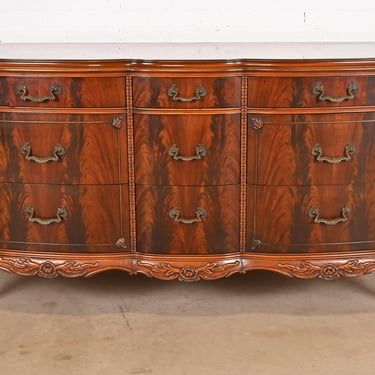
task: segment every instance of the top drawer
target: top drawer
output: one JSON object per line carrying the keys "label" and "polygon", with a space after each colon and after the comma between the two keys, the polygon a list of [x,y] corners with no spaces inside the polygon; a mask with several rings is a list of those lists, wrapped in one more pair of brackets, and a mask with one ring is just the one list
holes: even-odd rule
{"label": "top drawer", "polygon": [[223,107],[221,108],[238,107],[241,105],[241,77],[214,77],[210,78],[198,77],[181,77],[177,78],[161,77],[149,77],[147,78],[135,77],[133,81],[133,86],[134,98],[133,103],[135,107],[164,108],[177,108],[186,109]]}
{"label": "top drawer", "polygon": [[279,107],[289,107],[293,108],[304,107],[330,107],[375,105],[375,76],[341,77],[334,77],[249,77],[248,84],[248,106],[253,108],[260,107],[270,108]]}
{"label": "top drawer", "polygon": [[88,77],[84,78],[78,77],[59,77],[19,76],[15,77],[0,77],[0,106],[20,107],[21,106],[56,107],[60,108],[67,107],[124,107],[126,102],[125,99],[125,85],[123,77]]}

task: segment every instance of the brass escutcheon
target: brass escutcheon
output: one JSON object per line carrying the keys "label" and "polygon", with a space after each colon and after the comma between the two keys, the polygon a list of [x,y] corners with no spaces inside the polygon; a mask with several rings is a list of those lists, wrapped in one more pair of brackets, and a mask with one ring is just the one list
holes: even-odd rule
{"label": "brass escutcheon", "polygon": [[28,221],[32,223],[36,223],[42,225],[49,225],[53,223],[61,223],[63,218],[67,218],[67,211],[65,207],[63,206],[58,207],[56,213],[56,218],[44,219],[42,219],[34,217],[35,210],[34,209],[32,205],[27,205],[24,211],[24,215],[29,217]]}
{"label": "brass escutcheon", "polygon": [[341,209],[341,213],[342,217],[333,219],[323,219],[319,218],[320,212],[319,214],[319,209],[315,206],[310,207],[310,208],[308,212],[308,216],[312,218],[314,218],[314,223],[330,225],[336,225],[339,223],[344,223],[348,221],[348,216],[352,215],[351,214],[351,210],[350,208],[346,206]]}
{"label": "brass escutcheon", "polygon": [[168,89],[167,94],[170,97],[175,101],[189,102],[196,101],[200,100],[203,97],[207,95],[207,91],[202,85],[198,85],[196,89],[195,90],[195,96],[186,98],[187,97],[180,97],[178,96],[179,92],[179,90],[176,84],[172,84],[170,88]]}
{"label": "brass escutcheon", "polygon": [[56,144],[53,149],[53,156],[45,157],[39,157],[33,156],[31,155],[32,149],[30,143],[27,142],[22,145],[20,150],[23,155],[24,153],[26,161],[33,161],[40,164],[44,164],[50,162],[55,162],[59,161],[61,156],[65,155],[66,152],[64,147],[60,144]]}
{"label": "brass escutcheon", "polygon": [[207,218],[208,214],[206,210],[200,207],[197,208],[196,214],[196,218],[189,219],[185,219],[180,217],[180,211],[178,207],[173,207],[169,212],[169,217],[175,221],[179,223],[188,224],[190,224],[202,222],[202,218]]}
{"label": "brass escutcheon", "polygon": [[21,81],[16,88],[16,91],[19,96],[20,94],[20,99],[24,101],[30,101],[35,103],[39,103],[47,101],[54,101],[57,99],[55,95],[59,95],[62,94],[62,88],[59,84],[55,83],[52,84],[50,88],[50,93],[46,96],[36,97],[29,95],[28,94],[28,89],[25,83]]}
{"label": "brass escutcheon", "polygon": [[318,95],[318,100],[321,101],[328,101],[332,103],[340,103],[346,100],[350,100],[354,99],[354,95],[359,92],[358,91],[358,85],[356,81],[352,81],[348,83],[347,88],[347,95],[342,96],[338,97],[335,97],[324,95],[325,91],[325,88],[322,82],[317,82],[314,87],[313,86],[312,92],[314,95]]}

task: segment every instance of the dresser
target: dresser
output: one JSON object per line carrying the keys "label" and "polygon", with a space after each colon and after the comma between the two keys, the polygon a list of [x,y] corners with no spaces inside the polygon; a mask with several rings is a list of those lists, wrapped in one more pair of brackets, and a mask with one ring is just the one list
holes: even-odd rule
{"label": "dresser", "polygon": [[216,279],[256,269],[275,271],[290,277],[331,279],[364,275],[375,271],[375,44],[196,44],[0,45],[0,270],[27,276],[58,277],[88,277],[107,270],[116,269],[166,280],[194,281]]}

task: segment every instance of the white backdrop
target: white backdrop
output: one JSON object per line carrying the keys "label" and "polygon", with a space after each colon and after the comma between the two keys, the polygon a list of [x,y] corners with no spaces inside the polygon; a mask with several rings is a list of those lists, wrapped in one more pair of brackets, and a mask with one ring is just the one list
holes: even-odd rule
{"label": "white backdrop", "polygon": [[156,0],[150,1],[132,0],[0,0],[0,42],[79,42],[178,41],[315,41],[375,41],[375,1],[321,0],[300,1],[296,0],[261,0],[256,1],[234,0]]}

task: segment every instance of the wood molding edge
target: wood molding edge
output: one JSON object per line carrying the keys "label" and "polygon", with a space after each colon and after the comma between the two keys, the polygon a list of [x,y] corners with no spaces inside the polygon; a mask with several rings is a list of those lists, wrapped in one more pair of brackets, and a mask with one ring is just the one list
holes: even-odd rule
{"label": "wood molding edge", "polygon": [[88,255],[74,254],[46,254],[30,253],[16,254],[8,251],[0,257],[0,270],[24,276],[38,276],[46,278],[55,278],[59,276],[70,278],[83,277],[89,277],[102,272],[115,269],[126,271],[132,275],[141,274],[146,276],[164,280],[176,280],[188,282],[203,280],[212,280],[231,276],[236,273],[245,273],[252,270],[265,270],[277,272],[286,276],[307,279],[318,278],[328,280],[356,277],[375,272],[375,251],[359,252],[355,255],[344,253],[328,253],[311,255],[264,255],[248,253],[239,253],[227,255],[207,256],[196,256],[192,258],[187,256],[149,255],[137,253],[119,254],[92,254]]}

